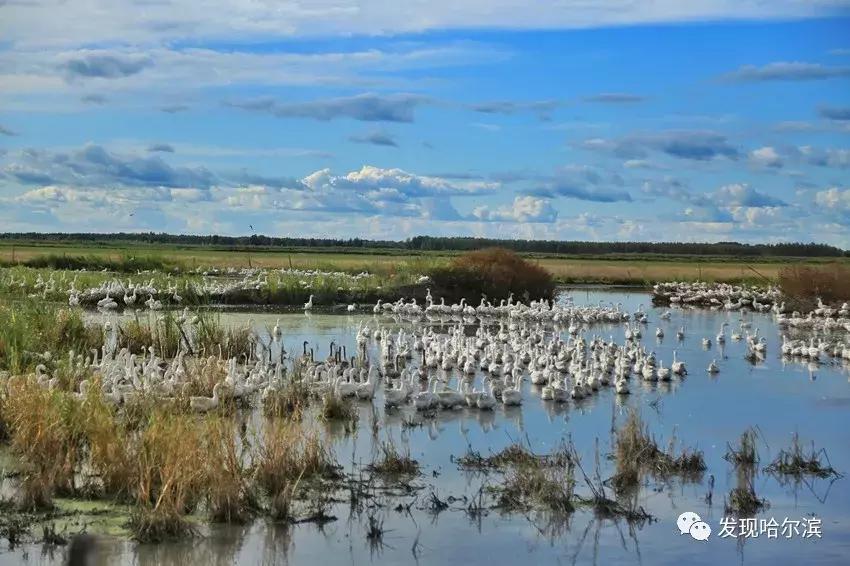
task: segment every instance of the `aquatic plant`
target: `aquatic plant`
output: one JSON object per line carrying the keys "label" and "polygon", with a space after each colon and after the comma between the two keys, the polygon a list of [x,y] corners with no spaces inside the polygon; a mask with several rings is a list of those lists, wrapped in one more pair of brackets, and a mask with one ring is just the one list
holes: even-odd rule
{"label": "aquatic plant", "polygon": [[84,455],[84,417],[78,401],[71,396],[59,391],[50,391],[40,386],[32,379],[17,379],[11,386],[6,408],[11,436],[11,448],[21,459],[23,467],[23,478],[21,484],[21,507],[38,509],[51,507],[54,493],[72,494],[75,490],[74,480]]}
{"label": "aquatic plant", "polygon": [[759,462],[759,458],[756,443],[758,436],[757,430],[753,428],[749,428],[742,433],[739,442],[738,447],[734,448],[727,443],[727,452],[724,456],[725,459],[736,466],[754,467]]}
{"label": "aquatic plant", "polygon": [[333,392],[323,396],[320,412],[320,417],[326,421],[340,421],[352,423],[357,421],[358,413],[355,403],[350,398],[344,398]]}
{"label": "aquatic plant", "polygon": [[[793,433],[791,448],[780,450],[775,459],[765,468],[766,472],[777,475],[790,476],[798,480],[806,476],[814,476],[819,478],[838,477],[842,476],[832,466],[824,449],[816,450],[812,441],[811,451],[806,453],[803,448],[798,433]],[[825,465],[822,460],[826,461]]]}
{"label": "aquatic plant", "polygon": [[322,476],[336,476],[337,467],[331,452],[324,446],[317,432],[306,433],[299,422],[279,419],[266,420],[261,439],[258,443],[254,469],[254,481],[270,501],[270,510],[276,519],[288,518],[293,497],[299,482]]}
{"label": "aquatic plant", "polygon": [[204,443],[205,458],[203,462],[205,471],[204,479],[208,512],[213,521],[231,523],[242,523],[248,520],[257,505],[248,480],[253,472],[246,462],[246,453],[249,449],[246,436],[240,439],[236,434],[233,420],[211,415],[205,419],[201,433]]}
{"label": "aquatic plant", "polygon": [[186,513],[192,510],[203,495],[205,472],[205,460],[200,423],[191,417],[158,411],[151,415],[147,426],[141,434],[137,455],[138,481],[136,488],[137,505],[133,509],[130,525],[134,538],[139,541],[150,542],[182,536],[194,532],[194,526],[186,519]]}
{"label": "aquatic plant", "polygon": [[369,469],[374,473],[386,478],[397,478],[401,476],[415,476],[419,474],[419,465],[417,461],[410,456],[409,449],[403,453],[398,450],[392,441],[387,441],[380,444],[380,456],[370,464]]}
{"label": "aquatic plant", "polygon": [[679,454],[675,454],[675,437],[671,439],[667,451],[661,450],[636,410],[631,410],[624,424],[616,432],[614,459],[616,463],[616,470],[612,480],[615,489],[619,491],[634,489],[639,483],[644,473],[649,473],[656,477],[663,478],[676,475],[686,479],[697,479],[706,468],[702,452],[685,448]]}

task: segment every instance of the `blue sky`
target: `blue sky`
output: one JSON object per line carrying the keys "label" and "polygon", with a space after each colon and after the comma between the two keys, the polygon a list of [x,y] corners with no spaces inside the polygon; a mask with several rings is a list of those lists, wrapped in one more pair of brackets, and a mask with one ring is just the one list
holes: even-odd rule
{"label": "blue sky", "polygon": [[420,3],[402,6],[380,0],[333,0],[282,2],[138,0],[121,4],[104,0],[11,2],[0,3],[0,205],[0,229],[8,231],[128,231],[401,238],[422,234],[594,240],[815,241],[850,246],[850,2],[779,0],[766,6],[757,0],[520,2],[513,0]]}

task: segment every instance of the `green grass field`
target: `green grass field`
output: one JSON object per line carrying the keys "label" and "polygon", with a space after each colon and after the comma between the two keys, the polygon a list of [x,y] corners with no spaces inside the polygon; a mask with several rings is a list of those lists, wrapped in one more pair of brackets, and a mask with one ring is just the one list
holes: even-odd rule
{"label": "green grass field", "polygon": [[[93,258],[113,262],[125,262],[130,258],[182,268],[211,267],[252,267],[338,270],[352,273],[363,271],[386,275],[398,271],[426,273],[429,268],[448,262],[455,252],[427,252],[413,253],[407,250],[317,249],[230,248],[225,247],[129,244],[111,245],[107,242],[91,244],[34,243],[26,242],[15,243],[5,242],[0,245],[0,264],[24,264],[44,257]],[[602,256],[557,256],[542,254],[526,254],[552,272],[561,283],[643,284],[666,280],[743,281],[763,282],[776,279],[781,268],[793,264],[850,263],[848,259],[770,258],[740,258],[716,256],[618,255]]]}

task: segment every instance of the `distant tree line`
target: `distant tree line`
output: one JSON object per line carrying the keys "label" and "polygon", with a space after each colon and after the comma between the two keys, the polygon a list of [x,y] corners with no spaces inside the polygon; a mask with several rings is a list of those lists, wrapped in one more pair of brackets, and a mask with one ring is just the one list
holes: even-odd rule
{"label": "distant tree line", "polygon": [[850,251],[824,244],[810,243],[747,244],[734,242],[698,243],[663,242],[615,242],[493,239],[486,238],[417,236],[401,241],[386,240],[277,237],[257,235],[235,237],[214,235],[181,235],[161,233],[116,233],[106,234],[84,233],[1,233],[0,240],[70,243],[74,242],[106,245],[118,243],[137,244],[164,244],[241,247],[334,248],[361,249],[365,250],[392,249],[415,251],[464,251],[495,247],[507,248],[518,252],[533,253],[580,255],[639,254],[740,256],[806,257],[850,257]]}

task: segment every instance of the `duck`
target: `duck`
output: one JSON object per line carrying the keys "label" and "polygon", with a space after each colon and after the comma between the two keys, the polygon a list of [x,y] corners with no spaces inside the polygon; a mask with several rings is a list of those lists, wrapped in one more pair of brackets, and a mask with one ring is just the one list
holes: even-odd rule
{"label": "duck", "polygon": [[476,401],[476,405],[479,410],[491,410],[495,407],[496,401],[491,384],[487,384],[489,385],[481,392]]}
{"label": "duck", "polygon": [[406,402],[409,395],[408,385],[406,380],[403,375],[397,388],[390,387],[385,390],[384,395],[385,407],[396,407],[401,405]]}
{"label": "duck", "polygon": [[219,398],[221,384],[219,381],[213,388],[213,395],[211,398],[200,396],[196,396],[190,397],[190,406],[193,411],[198,412],[208,412],[218,407],[220,399]]}
{"label": "duck", "polygon": [[715,374],[719,372],[719,368],[717,364],[715,359],[713,359],[707,368],[708,373],[713,374]]}
{"label": "duck", "polygon": [[520,387],[521,378],[517,376],[512,386],[507,386],[502,389],[502,403],[507,406],[513,406],[520,405],[522,401],[522,395]]}
{"label": "duck", "polygon": [[662,328],[658,327],[657,327],[655,332],[655,336],[660,339],[664,337],[664,332]]}
{"label": "duck", "polygon": [[439,402],[437,395],[431,391],[432,387],[436,387],[436,381],[432,376],[428,382],[428,388],[418,393],[413,396],[413,401],[415,409],[421,411],[431,409],[435,404]]}
{"label": "duck", "polygon": [[723,322],[721,325],[719,332],[716,337],[716,342],[719,344],[724,344],[726,339],[725,334],[725,329],[728,324],[727,322]]}
{"label": "duck", "polygon": [[683,375],[687,373],[687,371],[684,362],[677,360],[677,353],[674,349],[673,354],[673,361],[671,365],[671,369],[674,374],[679,375]]}

